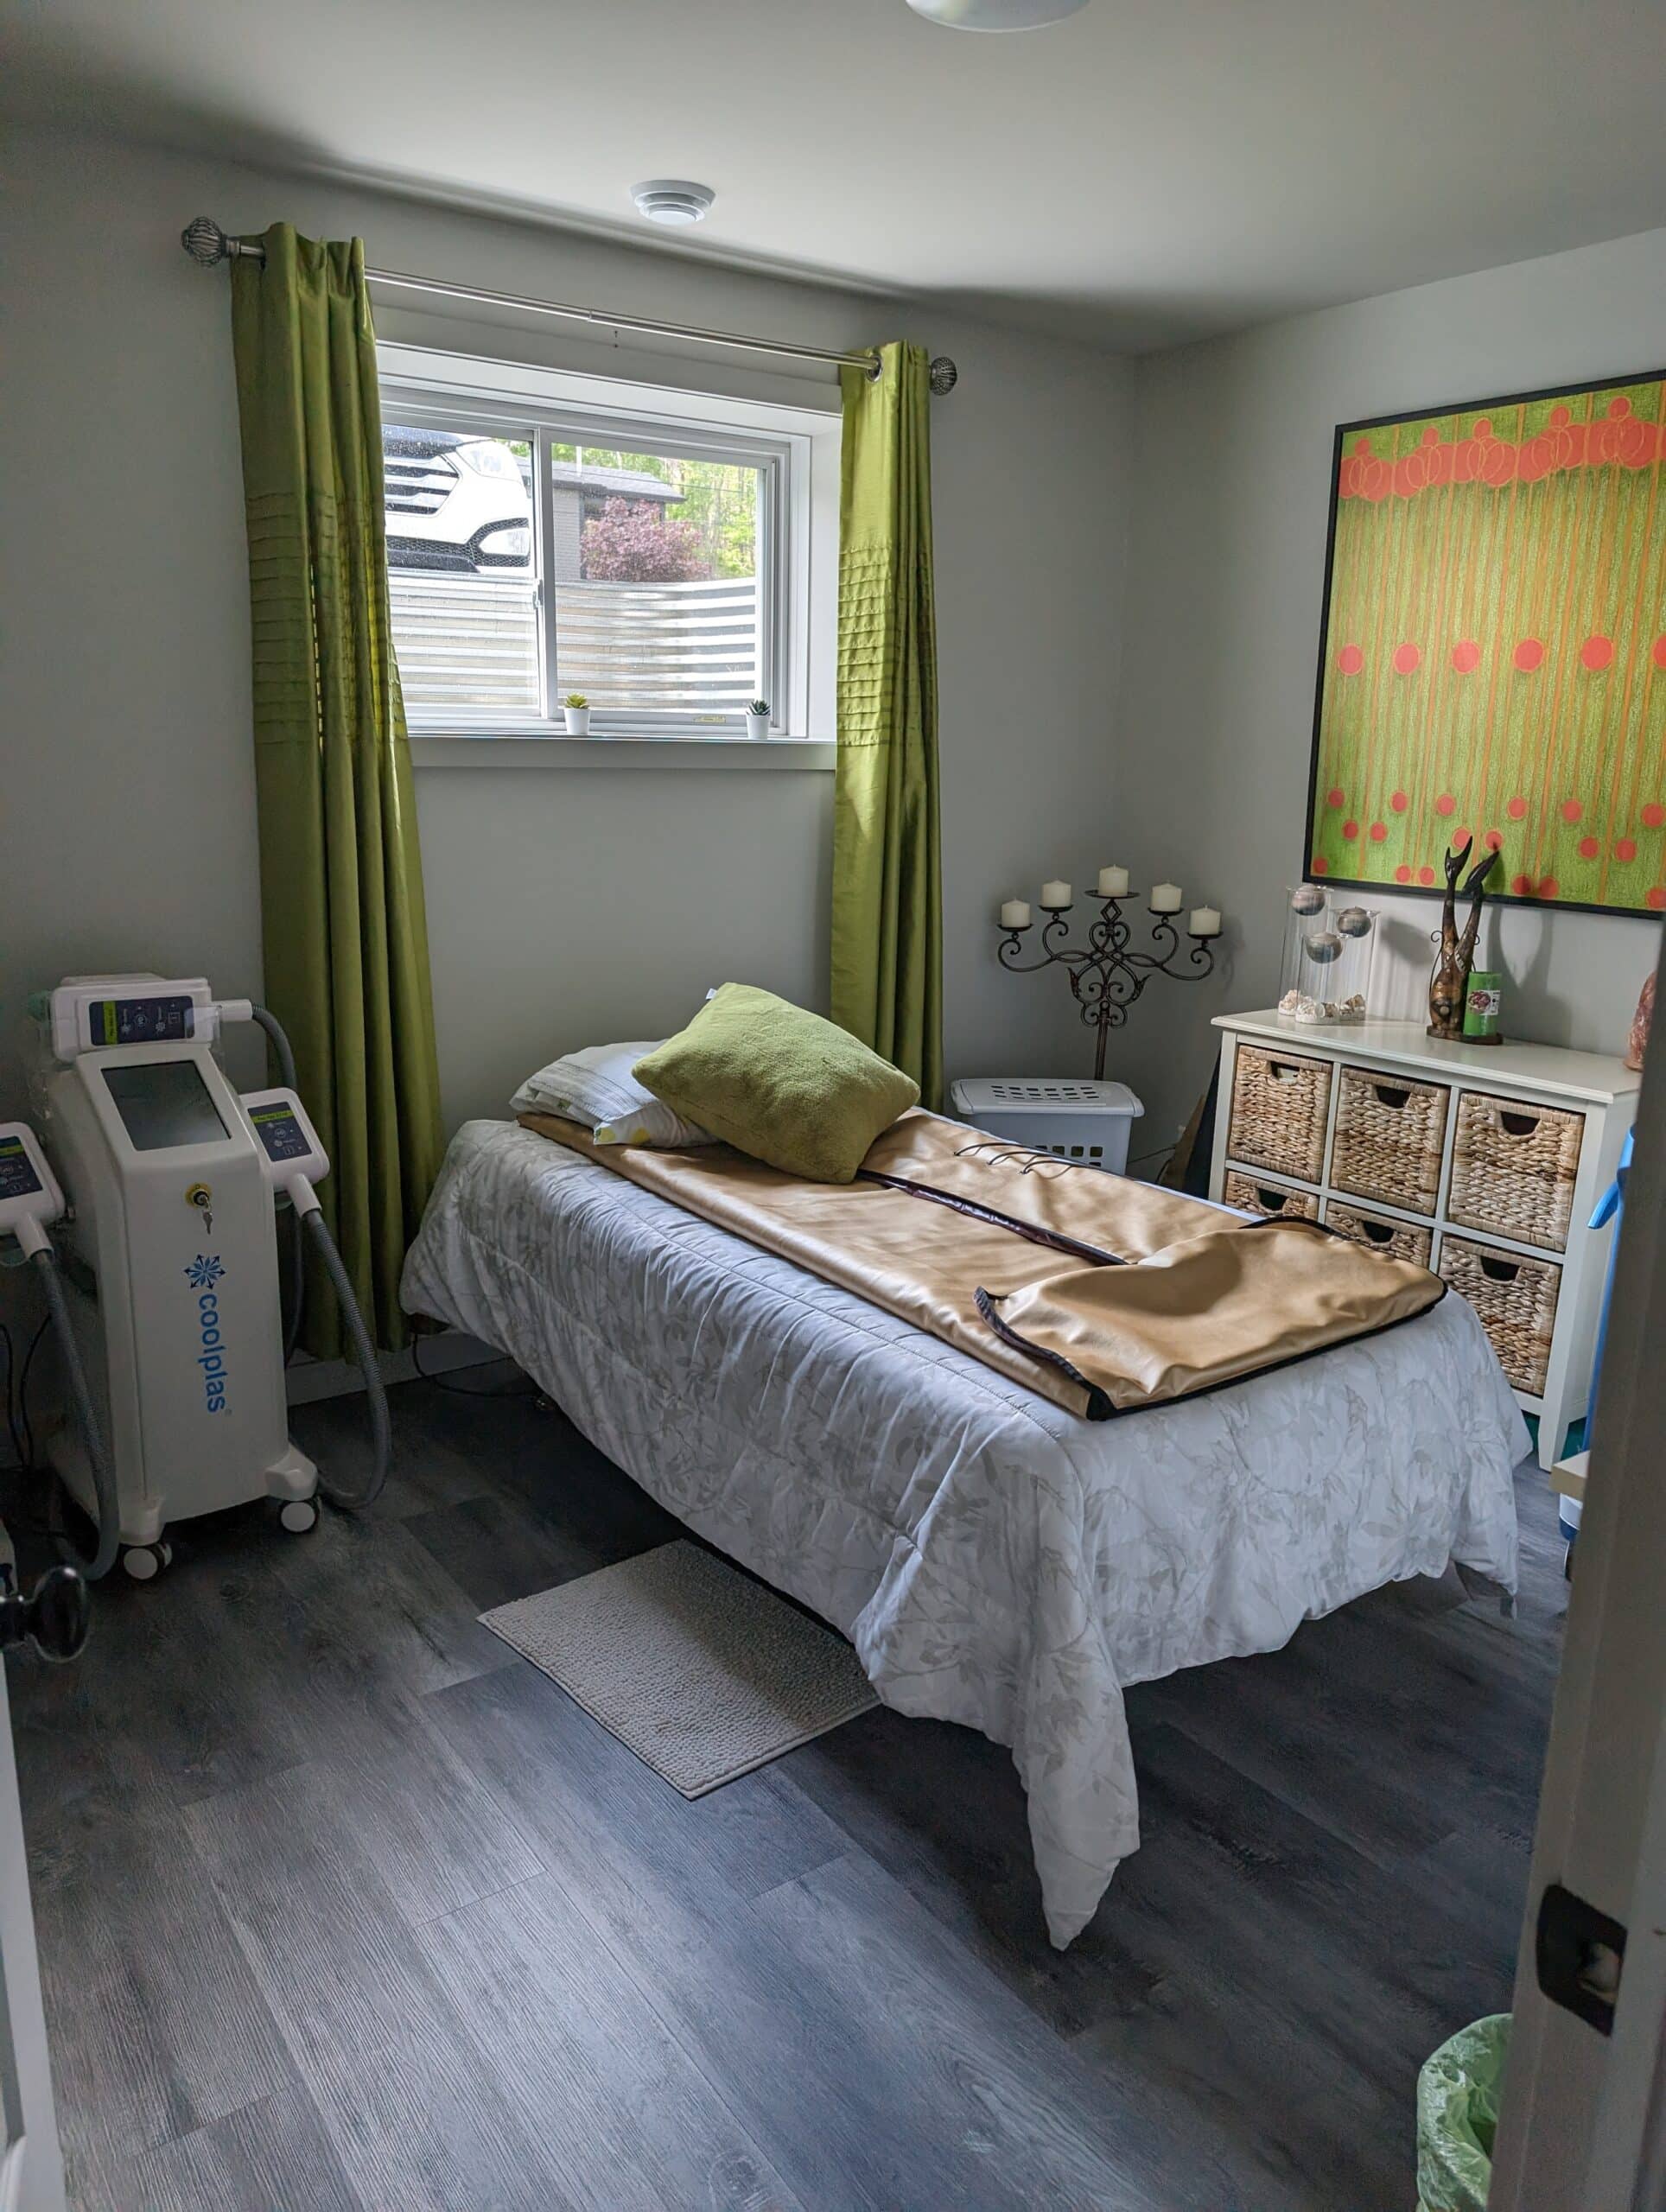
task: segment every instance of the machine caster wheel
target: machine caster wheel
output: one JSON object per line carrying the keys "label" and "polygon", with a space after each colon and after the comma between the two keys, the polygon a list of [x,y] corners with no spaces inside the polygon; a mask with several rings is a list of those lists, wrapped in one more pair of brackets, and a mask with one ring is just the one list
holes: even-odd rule
{"label": "machine caster wheel", "polygon": [[296,1535],[308,1533],[315,1528],[319,1520],[319,1508],[315,1498],[285,1501],[280,1508],[278,1516],[281,1527],[287,1532]]}
{"label": "machine caster wheel", "polygon": [[120,1557],[124,1571],[130,1580],[142,1583],[154,1580],[165,1567],[171,1564],[173,1554],[171,1544],[164,1539],[154,1544],[124,1548]]}

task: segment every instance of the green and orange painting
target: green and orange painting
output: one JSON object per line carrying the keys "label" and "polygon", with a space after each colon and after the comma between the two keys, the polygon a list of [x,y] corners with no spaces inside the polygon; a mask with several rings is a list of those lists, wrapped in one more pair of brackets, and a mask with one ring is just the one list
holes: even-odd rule
{"label": "green and orange painting", "polygon": [[1347,425],[1339,429],[1310,806],[1308,873],[1333,883],[1442,887],[1447,844],[1500,851],[1491,885],[1505,899],[1647,914],[1666,910],[1666,372],[1659,377],[1504,400],[1445,414]]}

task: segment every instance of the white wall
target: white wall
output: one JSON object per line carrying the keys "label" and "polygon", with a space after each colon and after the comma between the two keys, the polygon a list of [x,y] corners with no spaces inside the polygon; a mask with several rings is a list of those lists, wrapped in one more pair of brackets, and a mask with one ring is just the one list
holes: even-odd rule
{"label": "white wall", "polygon": [[[1230,339],[1148,357],[1138,365],[1127,648],[1119,716],[1117,849],[1154,880],[1160,871],[1228,911],[1231,971],[1195,989],[1154,985],[1127,1031],[1126,1072],[1154,1108],[1146,1141],[1164,1141],[1196,1100],[1213,1058],[1211,1013],[1271,1004],[1278,994],[1284,886],[1300,880],[1333,429],[1338,422],[1666,365],[1666,230],[1303,316]],[[1493,941],[1508,976],[1506,1027],[1529,1039],[1618,1052],[1657,944],[1657,925],[1645,919],[1519,909],[1495,914]],[[1414,1014],[1421,1003],[1438,904],[1385,893],[1388,1013]]]}
{"label": "white wall", "polygon": [[[1010,979],[993,965],[995,901],[1062,867],[1080,876],[1105,848],[1125,525],[1126,366],[1068,344],[947,321],[935,313],[327,184],[95,141],[15,132],[3,156],[10,244],[1,283],[0,449],[7,522],[0,550],[4,779],[0,785],[0,1113],[21,1107],[14,1043],[27,992],[67,971],[114,964],[207,973],[227,993],[258,992],[260,958],[248,679],[247,589],[226,275],[196,270],[176,245],[182,223],[200,211],[239,231],[287,216],[312,235],[363,234],[372,262],[472,283],[844,348],[906,334],[957,358],[963,381],[933,411],[941,676],[948,1058],[951,1071],[1081,1069],[1085,1046],[1059,978]],[[513,1082],[541,1057],[602,1037],[658,1033],[686,1020],[709,982],[734,976],[823,1002],[830,777],[815,772],[423,768],[417,779],[447,1116],[499,1111]],[[811,387],[666,353],[630,357],[639,372],[803,399]],[[481,346],[588,365],[618,357],[584,341],[532,339],[487,327]],[[387,335],[421,336],[421,321],[384,312]]]}
{"label": "white wall", "polygon": [[[364,234],[373,260],[440,276],[841,346],[905,332],[958,358],[962,383],[933,412],[942,705],[948,1053],[951,1071],[1085,1071],[1089,1046],[1059,976],[1008,977],[993,965],[993,903],[1058,871],[1081,881],[1110,856],[1226,907],[1230,969],[1205,986],[1154,983],[1113,1046],[1113,1063],[1151,1102],[1143,1141],[1164,1141],[1207,1075],[1210,1011],[1267,1001],[1276,990],[1283,887],[1299,867],[1332,424],[1351,416],[1666,361],[1666,232],[1440,284],[1128,364],[1050,340],[949,321],[935,312],[220,162],[19,132],[3,154],[10,247],[0,283],[0,453],[8,525],[1,540],[0,1113],[21,1104],[14,1045],[28,990],[70,969],[111,963],[206,970],[229,993],[259,988],[244,539],[226,279],[186,261],[176,232],[199,210],[245,230],[286,213],[314,234]],[[824,995],[830,779],[818,773],[499,770],[423,768],[418,777],[447,1115],[494,1111],[531,1060],[602,1033],[655,1033],[682,1020],[711,979],[741,974],[817,1003]],[[1545,1039],[1613,1046],[1650,957],[1650,924],[1523,911],[1504,920],[1512,1024]],[[826,388],[671,351],[627,355],[520,327],[478,328],[481,347],[804,400]],[[1397,898],[1389,927],[1411,1009],[1432,909]],[[460,326],[383,311],[387,334],[459,341]]]}

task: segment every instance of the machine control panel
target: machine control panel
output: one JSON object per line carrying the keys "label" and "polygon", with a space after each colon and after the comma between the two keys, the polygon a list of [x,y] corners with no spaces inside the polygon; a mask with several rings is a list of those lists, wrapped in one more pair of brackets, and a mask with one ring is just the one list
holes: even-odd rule
{"label": "machine control panel", "polygon": [[296,1092],[281,1088],[243,1095],[240,1102],[263,1150],[269,1180],[279,1189],[290,1189],[297,1179],[314,1184],[328,1173],[328,1160]]}
{"label": "machine control panel", "polygon": [[251,1111],[251,1118],[270,1160],[279,1165],[308,1156],[314,1148],[308,1134],[302,1130],[295,1108],[285,1102],[262,1106]]}
{"label": "machine control panel", "polygon": [[83,1052],[132,1045],[213,1042],[219,1027],[216,1006],[205,979],[167,978],[140,973],[130,975],[69,978],[41,998],[49,1020],[53,1048],[59,1058],[68,1061]]}
{"label": "machine control panel", "polygon": [[130,1044],[183,1040],[194,1035],[194,1007],[189,997],[175,995],[149,997],[113,998],[88,1001],[86,1008],[89,1044],[93,1048]]}
{"label": "machine control panel", "polygon": [[0,1202],[25,1198],[43,1192],[41,1173],[36,1167],[19,1131],[11,1130],[0,1135]]}
{"label": "machine control panel", "polygon": [[31,1128],[22,1122],[0,1123],[0,1234],[16,1236],[25,1250],[31,1252],[46,1245],[45,1225],[59,1217],[65,1209],[61,1192]]}

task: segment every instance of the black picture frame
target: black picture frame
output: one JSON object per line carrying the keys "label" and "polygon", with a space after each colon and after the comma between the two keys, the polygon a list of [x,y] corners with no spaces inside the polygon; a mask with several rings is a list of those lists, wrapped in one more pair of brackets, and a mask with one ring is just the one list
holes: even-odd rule
{"label": "black picture frame", "polygon": [[[1334,581],[1334,563],[1339,502],[1339,477],[1345,442],[1348,435],[1450,415],[1481,413],[1574,396],[1623,390],[1640,384],[1666,383],[1666,365],[1632,372],[1586,378],[1499,396],[1426,404],[1401,410],[1373,414],[1335,424],[1332,436],[1324,570],[1318,636],[1308,772],[1302,822],[1302,846],[1298,880],[1327,888],[1358,890],[1378,895],[1440,901],[1447,895],[1444,880],[1434,885],[1385,883],[1380,879],[1329,874],[1316,878],[1312,872],[1313,834],[1318,794],[1326,652]],[[1662,914],[1645,906],[1629,907],[1512,893],[1490,894],[1498,906],[1583,913],[1660,924]]]}

